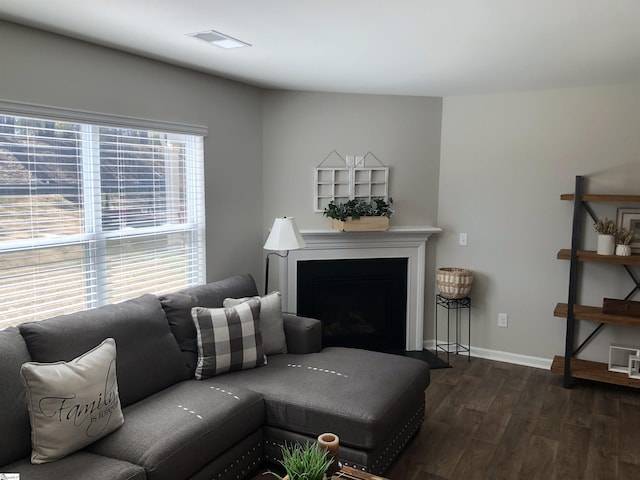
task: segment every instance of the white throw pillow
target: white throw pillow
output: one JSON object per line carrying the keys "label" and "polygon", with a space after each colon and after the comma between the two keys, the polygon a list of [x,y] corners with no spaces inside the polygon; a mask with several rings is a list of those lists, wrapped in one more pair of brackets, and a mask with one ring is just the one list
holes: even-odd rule
{"label": "white throw pillow", "polygon": [[262,341],[259,318],[260,312],[260,304],[258,300],[252,299],[235,307],[227,308],[216,308],[194,307],[191,311],[197,334],[198,359],[195,372],[195,378],[199,380],[211,377],[225,372],[253,368],[264,365],[266,361]]}
{"label": "white throw pillow", "polygon": [[236,299],[232,298],[226,298],[223,302],[223,307],[233,307],[252,298],[260,299],[260,325],[265,354],[268,355],[287,353],[287,347],[282,315],[281,298],[280,292],[273,292],[265,296],[248,297]]}
{"label": "white throw pillow", "polygon": [[121,426],[124,422],[119,398],[116,374],[116,347],[114,339],[108,338],[95,348],[69,362],[42,363],[34,362],[24,363],[21,368],[22,379],[26,387],[29,412],[32,430],[32,449],[31,462],[35,464],[45,463],[57,460],[98,440]]}

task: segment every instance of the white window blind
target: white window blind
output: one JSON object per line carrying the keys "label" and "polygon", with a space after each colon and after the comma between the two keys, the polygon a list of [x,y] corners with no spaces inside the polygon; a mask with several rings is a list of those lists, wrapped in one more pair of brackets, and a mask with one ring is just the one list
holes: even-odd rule
{"label": "white window blind", "polygon": [[124,300],[146,293],[161,294],[205,282],[205,227],[203,173],[203,136],[197,135],[82,123],[48,117],[41,119],[0,113],[0,328]]}

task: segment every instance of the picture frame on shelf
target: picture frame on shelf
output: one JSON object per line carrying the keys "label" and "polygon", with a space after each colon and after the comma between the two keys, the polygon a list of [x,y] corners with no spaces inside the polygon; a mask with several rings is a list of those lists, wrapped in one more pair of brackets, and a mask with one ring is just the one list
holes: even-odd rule
{"label": "picture frame on shelf", "polygon": [[633,253],[640,253],[640,208],[621,208],[623,207],[617,209],[617,224],[618,228],[624,228],[634,236],[630,245]]}
{"label": "picture frame on shelf", "polygon": [[629,369],[628,376],[631,378],[640,379],[640,356],[635,355],[631,355],[630,357],[629,355]]}
{"label": "picture frame on shelf", "polygon": [[624,346],[624,345],[611,344],[609,350],[609,355],[608,370],[612,372],[629,373],[630,357],[633,356],[640,356],[640,349],[633,347]]}

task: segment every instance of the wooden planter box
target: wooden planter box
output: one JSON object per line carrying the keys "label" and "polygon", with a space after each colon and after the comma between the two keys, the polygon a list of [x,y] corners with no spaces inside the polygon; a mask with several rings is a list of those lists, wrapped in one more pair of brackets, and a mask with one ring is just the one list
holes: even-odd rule
{"label": "wooden planter box", "polygon": [[368,216],[366,217],[360,217],[360,219],[354,220],[349,216],[346,221],[344,221],[333,219],[333,229],[341,231],[350,232],[379,231],[386,231],[389,227],[389,218],[385,216]]}

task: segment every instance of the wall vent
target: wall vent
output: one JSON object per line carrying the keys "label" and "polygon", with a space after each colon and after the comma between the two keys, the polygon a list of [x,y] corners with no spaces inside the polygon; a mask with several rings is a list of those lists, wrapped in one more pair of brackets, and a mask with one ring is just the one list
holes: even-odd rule
{"label": "wall vent", "polygon": [[251,45],[247,43],[213,30],[193,33],[187,35],[201,40],[221,48],[230,49],[235,48],[250,47]]}

